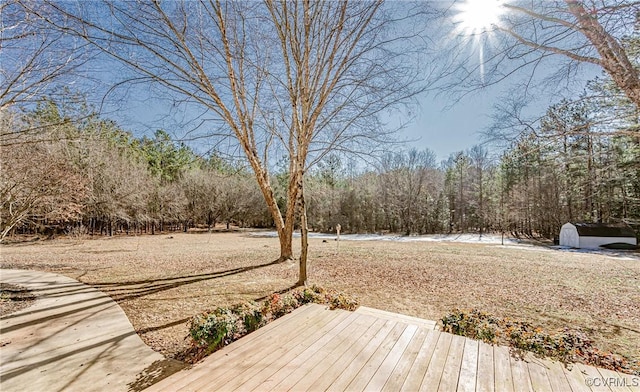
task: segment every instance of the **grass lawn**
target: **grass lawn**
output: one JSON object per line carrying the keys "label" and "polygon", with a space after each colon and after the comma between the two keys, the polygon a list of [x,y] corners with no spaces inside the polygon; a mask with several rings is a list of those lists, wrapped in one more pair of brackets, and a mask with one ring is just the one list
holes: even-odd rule
{"label": "grass lawn", "polygon": [[[362,305],[433,320],[437,320],[454,308],[476,308],[503,317],[509,317],[541,325],[548,330],[565,327],[581,329],[594,339],[598,347],[640,360],[640,261],[600,255],[567,252],[536,247],[503,246],[488,244],[417,242],[341,241],[338,254],[335,242],[310,239],[310,282],[357,296]],[[289,287],[298,280],[296,262],[267,265],[279,255],[278,239],[250,237],[247,233],[166,234],[165,235],[103,238],[85,240],[61,239],[50,241],[4,245],[0,248],[1,268],[20,268],[56,272],[89,284],[107,293],[119,303],[144,341],[150,346],[166,355],[179,358],[188,347],[188,320],[197,313],[248,299],[256,299]]]}

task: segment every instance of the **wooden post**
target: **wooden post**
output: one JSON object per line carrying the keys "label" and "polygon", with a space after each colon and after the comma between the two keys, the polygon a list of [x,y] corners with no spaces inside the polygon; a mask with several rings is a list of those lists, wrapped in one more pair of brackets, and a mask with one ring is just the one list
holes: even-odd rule
{"label": "wooden post", "polygon": [[337,252],[339,253],[340,234],[341,229],[341,225],[339,224],[337,224],[335,228],[336,229],[337,237],[336,239],[337,243]]}

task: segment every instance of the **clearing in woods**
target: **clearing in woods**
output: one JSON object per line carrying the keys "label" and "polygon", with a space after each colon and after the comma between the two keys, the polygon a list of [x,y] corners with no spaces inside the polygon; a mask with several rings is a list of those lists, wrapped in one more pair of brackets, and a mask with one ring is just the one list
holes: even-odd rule
{"label": "clearing in woods", "polygon": [[[342,241],[337,255],[335,242],[310,238],[310,282],[357,296],[362,305],[437,321],[453,308],[476,308],[504,317],[510,317],[541,325],[549,330],[565,327],[578,328],[588,333],[600,348],[640,359],[640,260],[595,254],[567,252],[540,247],[503,246],[492,244],[432,242]],[[91,285],[113,297],[121,306],[144,341],[154,349],[168,356],[180,358],[188,347],[188,320],[197,313],[248,299],[257,299],[290,286],[298,280],[296,263],[268,264],[280,255],[277,238],[252,237],[247,233],[204,233],[86,239],[65,239],[4,245],[0,248],[2,268],[20,268],[57,272]]]}

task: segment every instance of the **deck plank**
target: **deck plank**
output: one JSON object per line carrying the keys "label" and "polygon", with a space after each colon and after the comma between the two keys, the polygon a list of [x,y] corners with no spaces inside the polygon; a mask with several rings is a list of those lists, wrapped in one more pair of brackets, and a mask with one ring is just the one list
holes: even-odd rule
{"label": "deck plank", "polygon": [[431,329],[435,329],[437,322],[432,320],[429,320],[411,316],[395,313],[390,312],[378,309],[361,306],[355,311],[358,313],[366,314],[385,319],[395,321],[404,322],[408,324],[412,324],[426,328]]}
{"label": "deck plank", "polygon": [[367,351],[371,350],[371,347],[377,347],[380,343],[391,331],[396,323],[388,320],[381,320],[383,323],[381,327],[376,329],[369,335],[364,335],[367,339],[363,339],[349,349],[345,355],[340,358],[324,372],[322,376],[315,381],[308,389],[312,391],[323,391],[328,389],[353,363],[358,360],[363,362],[365,355],[368,359]]}
{"label": "deck plank", "polygon": [[[215,361],[209,363],[209,372],[194,380],[184,387],[188,390],[200,390],[204,389],[215,390],[230,381],[247,378],[253,375],[256,367],[269,362],[281,355],[291,347],[302,343],[311,335],[317,334],[318,330],[322,330],[328,326],[333,326],[339,316],[344,318],[345,314],[325,311],[325,314],[320,314],[319,318],[313,318],[308,322],[285,331],[274,330],[268,341],[261,341],[259,350],[253,349],[232,358],[226,357],[222,358],[218,357]],[[288,341],[288,345],[283,345],[283,341]]]}
{"label": "deck plank", "polygon": [[532,390],[536,392],[552,392],[553,390],[547,372],[547,368],[550,361],[544,361],[540,359],[536,358],[532,355],[528,355],[526,364],[529,371],[529,377],[531,382]]}
{"label": "deck plank", "polygon": [[526,362],[522,359],[511,356],[510,361],[512,376],[513,378],[514,392],[532,392],[533,388],[531,384],[531,380],[529,374],[528,368]]}
{"label": "deck plank", "polygon": [[563,371],[571,388],[572,392],[590,392],[593,390],[586,384],[586,375],[582,373],[580,369],[574,364],[572,364],[570,369],[563,367]]}
{"label": "deck plank", "polygon": [[[407,322],[407,317],[392,318],[393,313],[385,312],[384,318],[363,312],[330,311],[319,305],[307,305],[285,316],[213,354],[191,369],[179,372],[152,386],[148,391],[177,390],[200,391],[236,390],[247,391],[321,390],[386,391],[409,390],[479,392],[507,391],[574,392],[639,392],[640,386],[634,385],[640,378],[580,364],[573,364],[571,371],[558,362],[538,358],[526,353],[524,361],[511,357],[508,347],[494,346],[459,336],[428,329],[418,323]],[[587,385],[587,378],[597,380],[592,388]]]}
{"label": "deck plank", "polygon": [[579,369],[581,373],[592,380],[596,381],[591,386],[592,391],[597,392],[610,392],[613,390],[609,386],[602,382],[602,377],[597,368],[585,365],[578,363],[577,362],[574,366]]}
{"label": "deck plank", "polygon": [[443,370],[439,386],[437,391],[450,392],[455,392],[457,388],[460,374],[464,351],[465,343],[468,339],[457,335],[453,335],[450,347],[446,360],[445,366]]}
{"label": "deck plank", "polygon": [[[326,357],[334,352],[338,348],[347,344],[349,340],[366,330],[375,320],[369,317],[365,317],[354,313],[352,317],[352,322],[342,328],[337,327],[329,333],[324,336],[298,356],[265,380],[254,386],[257,391],[275,390],[279,391],[288,390],[294,386],[301,379],[307,377],[307,373],[311,372],[315,367],[325,361]],[[248,385],[244,384],[239,388],[245,391],[250,389]]]}
{"label": "deck plank", "polygon": [[[353,391],[363,391],[368,383],[371,379],[384,360],[392,350],[396,343],[402,336],[406,336],[404,332],[408,330],[411,335],[415,332],[415,326],[409,326],[403,322],[398,322],[392,331],[369,358],[364,365],[351,381],[346,388],[346,390]],[[336,386],[332,385],[332,389]],[[342,390],[345,388],[339,388]]]}
{"label": "deck plank", "polygon": [[298,327],[309,327],[320,321],[324,316],[325,308],[319,305],[311,304],[300,308],[295,311],[280,318],[250,334],[234,343],[219,350],[191,368],[183,370],[168,378],[160,381],[149,388],[148,391],[152,392],[156,391],[179,390],[191,382],[201,377],[207,377],[211,376],[216,377],[216,370],[221,369],[217,361],[221,359],[232,362],[234,359],[255,351],[253,344],[257,341],[263,340],[263,336],[270,336],[271,333],[285,333],[294,331]]}
{"label": "deck plank", "polygon": [[547,361],[547,372],[549,379],[552,391],[557,392],[571,391],[572,389],[569,383],[563,370],[564,366],[562,363],[555,361]]}
{"label": "deck plank", "polygon": [[442,332],[432,331],[434,332],[429,332],[414,361],[400,390],[407,391],[415,391],[419,389],[423,381],[426,372],[431,361],[438,342],[443,334]]}
{"label": "deck plank", "polygon": [[618,376],[620,379],[624,380],[626,386],[633,392],[640,392],[640,376],[636,376],[619,372],[615,372]]}
{"label": "deck plank", "polygon": [[[244,391],[248,391],[258,387],[262,390],[267,390],[272,388],[287,377],[291,373],[305,363],[310,358],[333,340],[339,340],[338,336],[347,328],[351,327],[358,319],[358,315],[351,313],[341,322],[330,329],[326,329],[324,334],[320,335],[314,335],[302,343],[296,346],[266,365],[262,370],[240,385],[235,381],[225,385],[225,389],[230,389],[232,388]],[[354,327],[359,328],[360,324]]]}
{"label": "deck plank", "polygon": [[476,388],[478,372],[479,342],[471,339],[465,339],[464,349],[458,384],[457,390],[461,392],[475,392]]}
{"label": "deck plank", "polygon": [[[250,390],[254,385],[258,385],[272,374],[306,350],[308,348],[314,345],[337,328],[341,328],[353,321],[352,315],[347,312],[342,312],[328,323],[318,329],[311,328],[311,333],[306,333],[302,335],[303,337],[283,346],[282,341],[291,340],[291,336],[280,336],[273,340],[279,341],[279,346],[273,351],[267,351],[269,355],[263,355],[250,362],[250,366],[222,382],[222,380],[216,380],[215,383],[206,385],[210,390]],[[196,390],[200,390],[204,385],[194,385]]]}
{"label": "deck plank", "polygon": [[632,392],[630,387],[624,382],[624,378],[616,372],[608,369],[598,368],[599,373],[603,383],[607,383],[613,392]]}
{"label": "deck plank", "polygon": [[510,361],[510,353],[508,347],[498,346],[494,346],[494,363],[495,385],[495,390],[498,391],[513,392],[514,390]]}
{"label": "deck plank", "polygon": [[344,369],[346,363],[356,356],[362,349],[380,330],[387,321],[370,316],[362,315],[359,317],[369,324],[367,328],[363,328],[359,331],[353,331],[350,335],[351,339],[347,339],[329,354],[323,360],[316,364],[300,379],[290,389],[295,391],[314,390],[320,390],[320,388],[312,388],[313,383],[321,379],[334,381],[331,378],[331,368]]}
{"label": "deck plank", "polygon": [[396,391],[400,390],[410,370],[418,355],[423,344],[429,333],[429,330],[425,328],[420,328],[416,333],[400,359],[399,360],[390,377],[382,389],[384,391]]}
{"label": "deck plank", "polygon": [[494,357],[493,356],[494,350],[493,346],[483,342],[479,342],[479,346],[477,372],[476,392],[495,392],[495,387]]}
{"label": "deck plank", "polygon": [[424,391],[434,391],[438,390],[439,385],[445,365],[446,365],[447,357],[452,341],[453,335],[446,333],[441,333],[429,364],[421,384],[419,390]]}
{"label": "deck plank", "polygon": [[420,328],[415,325],[408,325],[389,353],[384,359],[364,389],[369,390],[382,390],[384,386],[387,382],[407,348]]}
{"label": "deck plank", "polygon": [[[344,367],[340,368],[332,367],[332,373],[325,374],[328,384],[323,388],[319,388],[314,384],[310,390],[330,390],[339,391],[344,390],[373,354],[387,337],[397,329],[398,323],[391,321],[387,321],[383,327],[355,356],[351,357],[351,361],[346,363]],[[325,384],[324,382],[319,382],[320,385]]]}

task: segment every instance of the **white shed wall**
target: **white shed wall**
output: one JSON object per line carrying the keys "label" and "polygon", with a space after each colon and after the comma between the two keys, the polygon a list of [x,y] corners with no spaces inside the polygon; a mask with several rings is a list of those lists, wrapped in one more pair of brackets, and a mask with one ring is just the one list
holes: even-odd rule
{"label": "white shed wall", "polygon": [[614,243],[627,243],[633,245],[637,245],[637,241],[635,237],[592,237],[581,236],[579,239],[579,248],[593,249],[597,249],[602,245]]}
{"label": "white shed wall", "polygon": [[578,234],[577,229],[574,225],[570,223],[565,223],[561,228],[559,239],[559,245],[564,246],[576,248],[580,247],[580,238]]}

